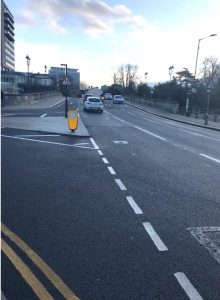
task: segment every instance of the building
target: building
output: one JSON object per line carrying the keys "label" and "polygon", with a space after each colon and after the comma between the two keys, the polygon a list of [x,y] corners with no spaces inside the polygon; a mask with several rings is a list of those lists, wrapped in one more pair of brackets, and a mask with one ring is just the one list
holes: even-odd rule
{"label": "building", "polygon": [[[67,76],[69,80],[70,84],[71,87],[75,89],[80,89],[80,72],[78,72],[78,69],[75,69],[67,68]],[[65,68],[61,67],[51,67],[49,71],[49,75],[50,75],[56,78],[57,82],[57,86],[62,85],[62,83],[65,78]]]}
{"label": "building", "polygon": [[14,46],[15,39],[14,38],[14,20],[13,16],[6,5],[5,4],[3,0],[1,0],[1,70],[6,71],[11,71],[15,70]]}

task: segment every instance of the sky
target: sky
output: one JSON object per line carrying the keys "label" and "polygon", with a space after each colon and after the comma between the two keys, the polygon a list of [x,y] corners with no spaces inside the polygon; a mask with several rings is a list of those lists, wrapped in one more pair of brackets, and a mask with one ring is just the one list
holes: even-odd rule
{"label": "sky", "polygon": [[[220,0],[121,0],[32,0],[4,0],[15,19],[15,71],[27,71],[26,57],[27,53],[31,59],[30,71],[44,73],[44,66],[51,67],[58,67],[63,63],[67,64],[69,68],[79,69],[81,81],[94,86],[109,85],[113,83],[113,73],[117,71],[118,67],[128,63],[138,66],[139,81],[160,82],[169,80],[169,66],[174,65],[174,73],[187,67],[194,74],[198,40],[213,34],[217,34],[217,36],[201,40],[198,61],[198,73],[202,67],[202,63],[205,57],[214,56],[220,60]],[[146,78],[144,73],[148,73]]]}

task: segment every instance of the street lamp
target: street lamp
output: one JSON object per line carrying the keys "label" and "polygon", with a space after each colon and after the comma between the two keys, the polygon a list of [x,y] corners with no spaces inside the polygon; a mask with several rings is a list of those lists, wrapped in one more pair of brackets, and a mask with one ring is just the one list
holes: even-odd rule
{"label": "street lamp", "polygon": [[170,79],[171,81],[171,77],[173,73],[174,66],[172,64],[169,68],[169,73]]}
{"label": "street lamp", "polygon": [[46,78],[47,66],[46,65],[44,66],[45,72],[45,96],[46,94]]}
{"label": "street lamp", "polygon": [[28,103],[29,101],[29,72],[30,60],[31,60],[29,56],[27,55],[26,54],[26,58],[28,73],[28,86],[27,90],[28,94]]}
{"label": "street lamp", "polygon": [[194,76],[196,79],[196,75],[197,67],[198,57],[200,46],[200,42],[205,39],[211,37],[217,36],[217,34],[212,34],[210,35],[205,37],[198,40],[198,44],[197,51],[196,60],[195,69]]}
{"label": "street lamp", "polygon": [[66,83],[65,81],[66,85],[66,92],[65,107],[65,117],[67,118],[68,105],[67,98],[67,64],[62,64],[60,65],[65,67],[65,79]]}
{"label": "street lamp", "polygon": [[146,84],[148,72],[145,72],[144,76],[145,74],[145,82]]}

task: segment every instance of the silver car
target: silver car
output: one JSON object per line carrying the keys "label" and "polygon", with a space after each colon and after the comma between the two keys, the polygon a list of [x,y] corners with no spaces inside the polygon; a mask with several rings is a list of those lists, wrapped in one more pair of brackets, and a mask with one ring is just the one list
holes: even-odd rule
{"label": "silver car", "polygon": [[84,102],[83,107],[84,111],[98,111],[102,113],[103,111],[103,103],[101,99],[97,97],[88,97],[86,101]]}
{"label": "silver car", "polygon": [[115,95],[113,99],[113,103],[118,103],[123,104],[124,102],[124,97],[121,95]]}

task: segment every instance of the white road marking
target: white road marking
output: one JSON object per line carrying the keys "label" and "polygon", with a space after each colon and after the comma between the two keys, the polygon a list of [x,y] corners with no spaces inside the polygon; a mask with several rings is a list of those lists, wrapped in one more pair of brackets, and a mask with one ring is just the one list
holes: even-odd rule
{"label": "white road marking", "polygon": [[166,141],[166,139],[151,132],[137,126],[134,126],[135,128],[148,134],[160,139],[164,141]]}
{"label": "white road marking", "polygon": [[143,214],[143,213],[142,211],[134,200],[133,197],[129,196],[126,197],[128,202],[136,214]]}
{"label": "white road marking", "polygon": [[217,159],[207,155],[199,153],[201,154],[199,155],[209,159],[218,163],[220,163],[220,160]]}
{"label": "white road marking", "polygon": [[161,126],[161,122],[157,121],[155,121],[151,119],[144,117],[143,118],[144,120],[149,121],[153,123],[160,124]]}
{"label": "white road marking", "polygon": [[102,158],[103,162],[106,164],[108,164],[109,163],[107,159],[106,158]]}
{"label": "white road marking", "polygon": [[115,179],[115,181],[121,190],[127,190],[127,189],[121,181],[120,179]]}
{"label": "white road marking", "polygon": [[128,142],[126,141],[112,141],[116,144],[128,144]]}
{"label": "white road marking", "polygon": [[187,130],[179,128],[179,130],[181,130],[191,134],[204,137],[210,139],[217,141],[219,141],[220,143],[220,139],[213,138],[202,134],[197,133]]}
{"label": "white road marking", "polygon": [[113,175],[117,174],[116,173],[112,167],[108,167],[109,172]]}
{"label": "white road marking", "polygon": [[67,144],[55,142],[40,140],[26,138],[22,137],[12,136],[2,135],[2,137],[8,138],[21,140],[35,142],[49,144],[58,145],[70,147],[78,147],[88,149],[97,150],[92,147],[88,147],[80,146],[76,144],[76,146],[73,144]]}
{"label": "white road marking", "polygon": [[96,150],[99,150],[99,148],[97,144],[96,143],[93,138],[90,138],[91,141],[93,145]]}
{"label": "white road marking", "polygon": [[117,117],[106,111],[106,112],[116,119],[124,123],[128,124],[128,125],[133,127],[141,131],[151,135],[164,141],[168,141],[166,139],[153,133],[142,128],[135,125],[124,120]]}
{"label": "white road marking", "polygon": [[3,117],[15,115],[14,113],[5,113],[0,116]]}
{"label": "white road marking", "polygon": [[98,150],[98,154],[102,156],[103,154],[101,150]]}
{"label": "white road marking", "polygon": [[61,135],[53,134],[49,135],[45,135],[41,134],[43,135],[14,135],[17,137],[58,137]]}
{"label": "white road marking", "polygon": [[155,231],[152,226],[149,222],[144,222],[143,225],[145,229],[149,235],[152,240],[159,251],[167,251],[168,249],[162,241],[159,236]]}
{"label": "white road marking", "polygon": [[174,275],[181,286],[186,293],[190,300],[203,300],[203,299],[192,284],[191,283],[184,273],[180,272],[178,272],[174,274]]}
{"label": "white road marking", "polygon": [[135,113],[127,111],[127,113],[133,115],[137,115]]}
{"label": "white road marking", "polygon": [[42,118],[46,116],[48,114],[44,114],[40,116]]}

